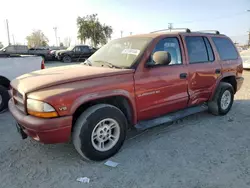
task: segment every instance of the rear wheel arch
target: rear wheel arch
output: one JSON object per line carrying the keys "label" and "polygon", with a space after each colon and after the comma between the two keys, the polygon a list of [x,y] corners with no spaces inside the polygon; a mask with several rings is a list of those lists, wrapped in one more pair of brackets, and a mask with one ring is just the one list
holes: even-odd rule
{"label": "rear wheel arch", "polygon": [[236,77],[235,75],[231,75],[229,76],[223,77],[216,82],[216,85],[215,85],[211,95],[209,99],[209,101],[213,100],[214,95],[215,95],[218,88],[221,82],[227,83],[231,84],[234,90],[234,94],[235,94],[237,90],[237,86]]}
{"label": "rear wheel arch", "polygon": [[228,83],[232,85],[234,89],[234,93],[236,93],[237,89],[237,85],[236,78],[235,76],[228,76],[223,78],[222,78],[220,82],[223,82]]}
{"label": "rear wheel arch", "polygon": [[73,115],[73,121],[72,123],[73,127],[78,117],[85,111],[89,108],[97,104],[107,104],[112,105],[116,107],[122,111],[126,118],[128,123],[129,127],[133,125],[134,119],[134,110],[133,106],[128,98],[125,97],[120,95],[115,96],[107,97],[106,97],[95,99],[88,101],[85,102],[79,106],[77,108],[74,112]]}

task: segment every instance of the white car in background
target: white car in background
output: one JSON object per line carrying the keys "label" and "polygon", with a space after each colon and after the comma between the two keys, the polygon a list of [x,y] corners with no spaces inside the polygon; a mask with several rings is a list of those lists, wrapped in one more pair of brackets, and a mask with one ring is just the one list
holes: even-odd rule
{"label": "white car in background", "polygon": [[9,57],[1,56],[0,54],[0,113],[6,110],[8,106],[9,95],[8,91],[10,86],[10,81],[24,74],[45,68],[44,61],[41,56],[25,56]]}
{"label": "white car in background", "polygon": [[241,52],[240,53],[241,57],[243,61],[243,68],[246,69],[250,69],[250,49],[246,50],[245,50]]}

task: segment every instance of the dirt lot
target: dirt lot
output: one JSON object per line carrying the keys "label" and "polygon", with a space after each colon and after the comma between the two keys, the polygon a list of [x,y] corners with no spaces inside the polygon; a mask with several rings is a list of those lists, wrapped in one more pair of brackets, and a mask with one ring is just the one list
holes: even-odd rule
{"label": "dirt lot", "polygon": [[[120,163],[118,167],[112,168],[105,166],[103,162],[86,162],[82,160],[74,149],[72,143],[53,145],[43,145],[30,139],[22,140],[17,133],[13,124],[13,120],[8,111],[0,116],[1,123],[0,128],[0,187],[10,188],[47,187],[65,188],[88,187],[104,187],[108,188],[115,187],[148,187],[152,188],[167,187],[179,188],[183,187],[190,188],[245,188],[250,187],[250,115],[250,72],[244,72],[245,81],[243,87],[237,94],[235,98],[235,102],[232,109],[228,115],[221,117],[216,117],[207,113],[196,114],[170,126],[162,126],[148,130],[138,136],[134,136],[136,132],[131,132],[128,139],[120,152],[111,159],[112,160]],[[77,183],[76,178],[86,176],[90,178],[90,184]]]}

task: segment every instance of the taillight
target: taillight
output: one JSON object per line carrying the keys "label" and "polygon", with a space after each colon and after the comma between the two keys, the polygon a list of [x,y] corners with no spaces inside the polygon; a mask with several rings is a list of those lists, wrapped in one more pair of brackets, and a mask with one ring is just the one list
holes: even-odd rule
{"label": "taillight", "polygon": [[41,69],[45,69],[45,65],[44,60],[42,60],[41,65]]}

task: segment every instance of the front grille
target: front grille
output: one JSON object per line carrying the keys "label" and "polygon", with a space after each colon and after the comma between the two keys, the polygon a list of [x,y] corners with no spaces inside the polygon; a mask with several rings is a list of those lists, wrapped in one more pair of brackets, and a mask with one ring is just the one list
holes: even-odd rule
{"label": "front grille", "polygon": [[12,93],[15,106],[22,112],[25,112],[24,100],[24,96],[19,92],[17,90],[13,89]]}

